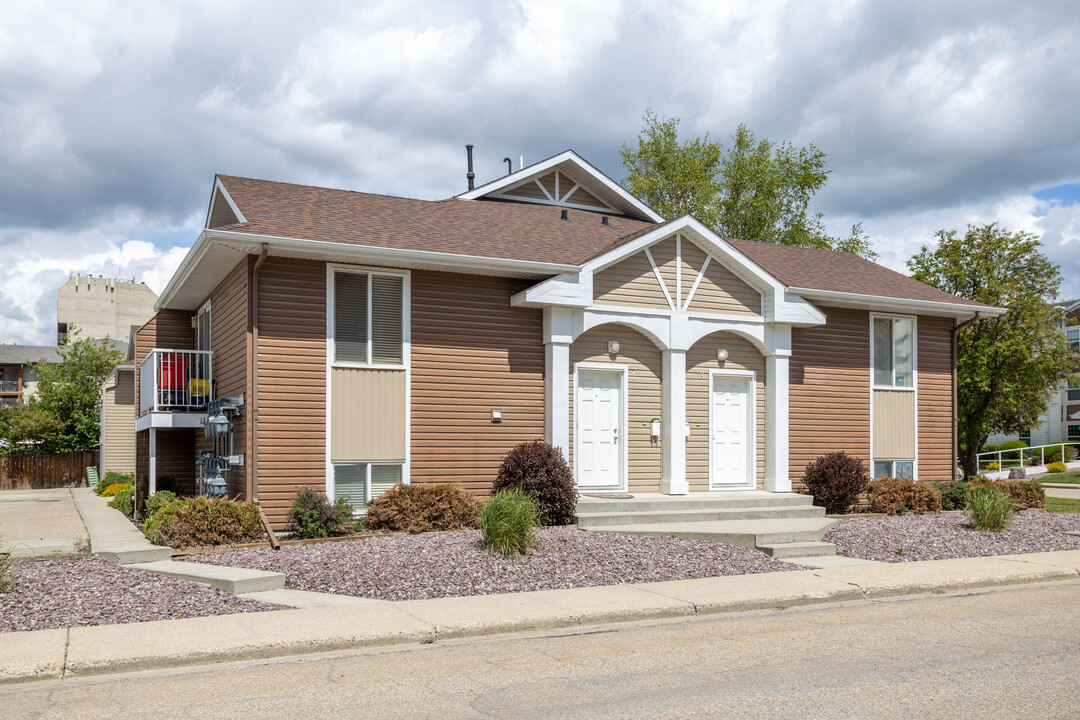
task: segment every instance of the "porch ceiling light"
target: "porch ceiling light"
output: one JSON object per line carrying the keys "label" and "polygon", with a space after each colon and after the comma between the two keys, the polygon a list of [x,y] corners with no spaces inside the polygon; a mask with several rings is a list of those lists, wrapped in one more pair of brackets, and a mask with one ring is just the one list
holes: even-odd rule
{"label": "porch ceiling light", "polygon": [[718,362],[725,362],[729,356],[729,351],[725,348],[718,348],[716,355]]}
{"label": "porch ceiling light", "polygon": [[619,341],[613,339],[608,341],[607,346],[608,353],[613,355],[618,354],[621,348]]}

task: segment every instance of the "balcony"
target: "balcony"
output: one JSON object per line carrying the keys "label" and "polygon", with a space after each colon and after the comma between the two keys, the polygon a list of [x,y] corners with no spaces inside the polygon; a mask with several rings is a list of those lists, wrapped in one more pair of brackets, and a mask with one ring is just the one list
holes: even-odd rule
{"label": "balcony", "polygon": [[214,398],[214,386],[212,368],[212,351],[153,349],[141,363],[139,375],[139,416],[154,412],[196,412],[204,410]]}
{"label": "balcony", "polygon": [[19,393],[19,382],[16,380],[0,380],[0,393]]}

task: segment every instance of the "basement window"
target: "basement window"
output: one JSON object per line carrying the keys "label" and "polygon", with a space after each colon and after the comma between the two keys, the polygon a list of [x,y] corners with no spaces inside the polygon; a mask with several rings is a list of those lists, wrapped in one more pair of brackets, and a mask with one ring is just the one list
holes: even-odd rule
{"label": "basement window", "polygon": [[377,498],[402,480],[402,465],[386,463],[334,463],[333,498],[345,497],[358,513],[362,512],[366,504]]}
{"label": "basement window", "polygon": [[874,478],[889,477],[909,480],[913,479],[914,462],[911,460],[879,460],[874,462]]}
{"label": "basement window", "polygon": [[334,363],[344,365],[404,366],[404,319],[405,279],[403,275],[352,271],[334,271],[333,278],[333,323]]}

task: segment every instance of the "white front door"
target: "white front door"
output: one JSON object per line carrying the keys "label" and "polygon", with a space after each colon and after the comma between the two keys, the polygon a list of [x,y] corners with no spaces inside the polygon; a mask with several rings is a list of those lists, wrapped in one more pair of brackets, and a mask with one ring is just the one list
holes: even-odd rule
{"label": "white front door", "polygon": [[753,390],[753,377],[713,374],[711,382],[710,415],[711,444],[710,451],[710,483],[712,488],[755,487],[753,461],[754,455]]}
{"label": "white front door", "polygon": [[623,487],[622,448],[624,431],[622,427],[622,371],[579,369],[578,374],[577,398],[575,418],[576,446],[574,460],[576,479],[579,487],[589,489],[619,489]]}

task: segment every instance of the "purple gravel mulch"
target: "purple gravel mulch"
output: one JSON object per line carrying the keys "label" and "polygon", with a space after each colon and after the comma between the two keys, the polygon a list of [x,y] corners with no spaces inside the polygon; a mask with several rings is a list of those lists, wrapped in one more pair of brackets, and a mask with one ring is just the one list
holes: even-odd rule
{"label": "purple gravel mulch", "polygon": [[97,557],[80,559],[24,561],[13,566],[9,574],[14,583],[14,591],[0,594],[0,632],[35,630],[173,619],[284,609],[279,606],[241,598],[204,586],[122,566]]}
{"label": "purple gravel mulch", "polygon": [[1016,514],[1009,529],[1003,532],[979,531],[969,527],[967,518],[961,512],[911,516],[890,516],[843,519],[825,535],[824,541],[835,543],[840,555],[887,562],[903,562],[1069,550],[1080,550],[1080,537],[1065,535],[1062,531],[1080,531],[1080,514],[1029,511]]}
{"label": "purple gravel mulch", "polygon": [[772,559],[757,550],[707,541],[660,537],[654,538],[581,531],[576,529],[550,528],[541,531],[542,546],[522,559],[513,560],[484,551],[477,531],[380,536],[354,541],[284,547],[280,550],[244,550],[187,557],[188,561],[285,572],[287,588],[342,594],[385,600],[406,600],[624,584],[794,570],[801,568]]}

